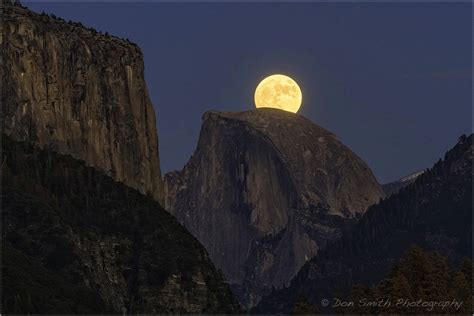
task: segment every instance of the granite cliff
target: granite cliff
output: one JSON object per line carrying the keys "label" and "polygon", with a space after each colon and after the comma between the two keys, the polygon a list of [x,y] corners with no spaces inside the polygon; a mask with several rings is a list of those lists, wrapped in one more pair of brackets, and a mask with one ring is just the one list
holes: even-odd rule
{"label": "granite cliff", "polygon": [[2,76],[3,80],[1,122],[5,133],[17,140],[27,140],[45,148],[51,148],[83,160],[117,180],[145,194],[151,194],[157,201],[162,199],[162,186],[158,153],[158,141],[155,123],[155,113],[149,97],[144,79],[143,55],[137,46],[127,41],[107,35],[101,34],[78,23],[69,22],[43,14],[37,14],[19,5],[13,5],[8,1],[2,1]]}
{"label": "granite cliff", "polygon": [[350,225],[354,218],[363,213],[369,205],[376,203],[384,196],[381,188],[366,164],[338,140],[336,136],[299,115],[274,109],[259,109],[252,111],[237,113],[222,113],[212,111],[205,113],[197,149],[182,171],[169,173],[165,177],[165,206],[206,248],[217,267],[221,269],[244,305],[252,306],[273,287],[280,287],[288,283],[304,263],[316,254],[318,249],[341,234],[343,228]]}
{"label": "granite cliff", "polygon": [[144,80],[143,58],[140,49],[134,44],[57,17],[33,13],[17,2],[2,1],[2,109],[1,113],[2,133],[1,195],[2,205],[2,312],[14,314],[46,313],[51,314],[93,313],[232,313],[240,310],[222,275],[214,266],[202,245],[161,206],[163,188],[160,172],[154,110],[150,102]]}
{"label": "granite cliff", "polygon": [[[273,292],[264,298],[252,312],[259,313],[288,313],[292,311],[299,298],[303,297],[321,313],[332,313],[333,297],[343,298],[348,296],[352,286],[359,284],[370,286],[382,280],[399,261],[405,251],[414,244],[426,251],[435,251],[449,259],[449,264],[457,267],[464,258],[472,259],[472,216],[473,134],[469,136],[462,136],[454,147],[430,169],[421,174],[411,183],[377,204],[370,207],[357,224],[323,249],[313,259],[306,263],[288,287]],[[398,291],[414,286],[418,288],[409,299],[415,299],[421,293],[425,293],[424,301],[444,300],[448,298],[436,296],[445,284],[435,284],[442,282],[444,276],[440,275],[435,281],[429,284],[432,288],[427,292],[421,292],[428,282],[426,278],[419,284],[412,284],[413,279],[405,279],[405,284],[398,284]],[[324,299],[328,300],[328,304],[320,304]],[[400,293],[389,293],[395,297]],[[468,290],[473,291],[471,284]]]}
{"label": "granite cliff", "polygon": [[206,251],[199,242],[151,197],[147,197],[73,158],[16,141],[3,134],[2,187],[2,312],[10,314],[137,313],[229,313],[238,312],[239,308],[221,274],[215,268]]}

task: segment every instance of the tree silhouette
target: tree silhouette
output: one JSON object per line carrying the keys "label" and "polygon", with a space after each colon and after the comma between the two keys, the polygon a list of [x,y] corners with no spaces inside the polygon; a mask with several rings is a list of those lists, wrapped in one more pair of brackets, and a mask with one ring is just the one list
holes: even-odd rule
{"label": "tree silhouette", "polygon": [[[354,307],[346,307],[337,309],[338,312],[363,313],[470,313],[472,305],[472,261],[465,259],[458,270],[454,270],[449,263],[448,258],[435,252],[427,253],[416,245],[412,245],[387,276],[377,284],[371,287],[361,285],[353,286],[349,300],[355,302]],[[382,300],[388,300],[392,303],[388,306],[361,306],[357,303],[363,300],[374,302]],[[444,306],[438,304],[447,302],[459,302],[460,307],[452,304]],[[418,301],[424,302],[425,306],[414,304]],[[431,306],[431,301],[436,306]]]}

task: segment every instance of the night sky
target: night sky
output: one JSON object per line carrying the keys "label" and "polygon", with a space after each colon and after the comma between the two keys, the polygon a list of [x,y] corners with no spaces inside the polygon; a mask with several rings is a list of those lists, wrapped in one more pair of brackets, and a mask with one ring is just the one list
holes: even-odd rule
{"label": "night sky", "polygon": [[303,93],[303,104],[299,113],[336,134],[348,146],[368,163],[382,184],[431,165],[447,150],[453,146],[461,134],[471,132],[472,112],[471,108],[472,66],[471,3],[465,3],[297,3],[174,3],[23,3],[39,13],[43,10],[117,36],[128,38],[142,48],[145,59],[146,80],[156,112],[160,147],[162,172],[182,168],[196,147],[202,115],[206,110],[238,111],[254,109],[253,95],[256,85],[267,75],[278,73],[289,75],[299,83]]}

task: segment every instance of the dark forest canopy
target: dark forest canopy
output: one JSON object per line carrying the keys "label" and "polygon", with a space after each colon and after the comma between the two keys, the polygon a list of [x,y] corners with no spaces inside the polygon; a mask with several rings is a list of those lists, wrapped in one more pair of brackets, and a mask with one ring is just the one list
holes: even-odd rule
{"label": "dark forest canopy", "polygon": [[234,312],[238,308],[220,272],[215,269],[203,247],[167,212],[154,200],[110,178],[68,155],[60,155],[49,149],[39,149],[22,142],[14,141],[2,134],[3,161],[2,166],[2,206],[3,226],[2,285],[4,289],[2,299],[3,313],[121,313],[125,311],[141,313],[200,312]]}

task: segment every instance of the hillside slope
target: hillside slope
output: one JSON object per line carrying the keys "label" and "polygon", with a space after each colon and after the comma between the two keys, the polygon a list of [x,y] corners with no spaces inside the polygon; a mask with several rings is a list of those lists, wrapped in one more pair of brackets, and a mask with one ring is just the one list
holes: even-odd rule
{"label": "hillside slope", "polygon": [[321,300],[347,296],[353,284],[363,284],[370,285],[381,280],[411,244],[415,244],[428,251],[434,250],[448,257],[452,264],[459,264],[464,257],[471,258],[472,240],[472,175],[473,152],[472,135],[461,137],[455,147],[448,151],[443,159],[416,179],[415,182],[403,188],[396,194],[369,208],[355,227],[333,243],[329,245],[303,267],[287,288],[275,291],[263,299],[254,312],[261,313],[290,312],[299,297],[307,297],[310,303],[316,306],[323,312],[331,312],[331,307],[321,306]]}
{"label": "hillside slope", "polygon": [[60,155],[50,150],[38,149],[3,135],[2,193],[3,241],[2,265],[3,313],[170,313],[233,312],[238,310],[228,287],[220,273],[215,269],[203,247],[170,214],[163,210],[157,202],[122,184],[69,156]]}

